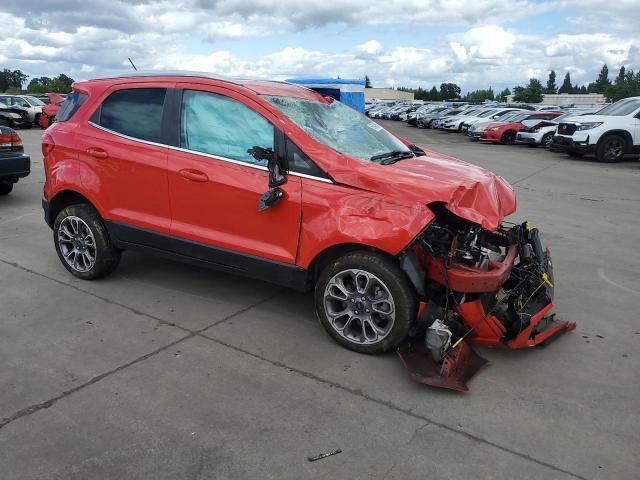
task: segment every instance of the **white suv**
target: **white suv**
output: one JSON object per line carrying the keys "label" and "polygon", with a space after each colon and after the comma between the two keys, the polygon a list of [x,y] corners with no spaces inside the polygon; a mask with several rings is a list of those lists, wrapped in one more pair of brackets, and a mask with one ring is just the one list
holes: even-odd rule
{"label": "white suv", "polygon": [[559,123],[557,131],[550,146],[550,150],[565,152],[572,156],[580,156],[590,153],[594,153],[599,161],[611,163],[621,160],[626,153],[640,153],[640,97],[631,97],[619,101],[604,108],[595,114],[575,118],[570,121]]}

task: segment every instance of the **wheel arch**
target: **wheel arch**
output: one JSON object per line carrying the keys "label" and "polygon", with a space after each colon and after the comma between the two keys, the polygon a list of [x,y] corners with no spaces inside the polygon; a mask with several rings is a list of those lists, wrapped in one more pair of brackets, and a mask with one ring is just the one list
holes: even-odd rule
{"label": "wheel arch", "polygon": [[49,202],[49,208],[48,225],[53,229],[54,222],[60,211],[70,205],[79,204],[87,204],[99,212],[94,203],[84,195],[74,190],[66,189],[57,193]]}
{"label": "wheel arch", "polygon": [[597,144],[598,148],[604,140],[609,136],[614,135],[620,136],[624,138],[626,143],[626,147],[625,152],[628,153],[633,146],[633,139],[631,134],[629,131],[622,129],[613,129],[615,130],[610,130],[602,134],[599,138]]}

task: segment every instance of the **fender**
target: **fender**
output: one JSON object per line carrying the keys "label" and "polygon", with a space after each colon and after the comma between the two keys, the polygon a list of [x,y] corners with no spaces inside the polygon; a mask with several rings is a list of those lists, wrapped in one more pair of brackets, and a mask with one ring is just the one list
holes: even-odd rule
{"label": "fender", "polygon": [[334,246],[342,244],[355,244],[372,247],[396,257],[436,216],[424,205],[404,205],[386,198],[381,194],[335,184],[330,186],[318,181],[303,178],[302,197],[302,219],[299,245],[296,264],[303,268],[308,268],[312,261],[322,252]]}

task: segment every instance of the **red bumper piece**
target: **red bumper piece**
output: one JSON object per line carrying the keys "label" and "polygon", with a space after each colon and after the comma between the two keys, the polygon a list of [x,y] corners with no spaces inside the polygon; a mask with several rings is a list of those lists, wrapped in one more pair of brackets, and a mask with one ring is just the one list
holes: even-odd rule
{"label": "red bumper piece", "polygon": [[431,387],[447,389],[462,392],[468,392],[467,382],[482,368],[489,362],[474,352],[470,346],[463,341],[454,349],[450,350],[440,364],[434,362],[430,353],[419,340],[408,340],[399,346],[397,353],[408,372],[410,378],[417,382]]}

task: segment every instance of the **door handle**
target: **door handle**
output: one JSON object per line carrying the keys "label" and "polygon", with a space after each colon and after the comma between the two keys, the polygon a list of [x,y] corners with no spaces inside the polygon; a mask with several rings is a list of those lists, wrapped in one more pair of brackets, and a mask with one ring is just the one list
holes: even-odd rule
{"label": "door handle", "polygon": [[86,150],[88,154],[96,158],[103,159],[104,159],[108,157],[108,153],[104,150],[100,148],[92,147]]}
{"label": "door handle", "polygon": [[208,182],[209,178],[205,173],[198,170],[192,169],[184,169],[180,170],[180,174],[186,179],[191,181],[203,183]]}

